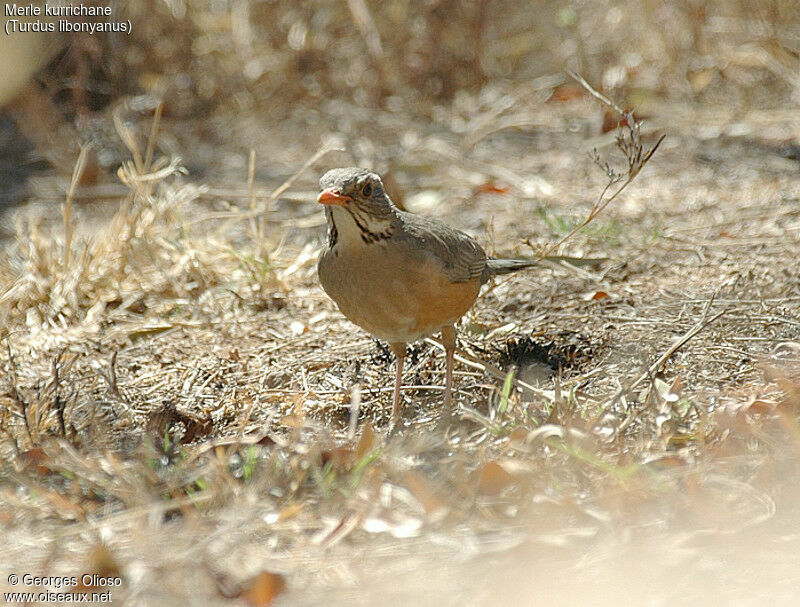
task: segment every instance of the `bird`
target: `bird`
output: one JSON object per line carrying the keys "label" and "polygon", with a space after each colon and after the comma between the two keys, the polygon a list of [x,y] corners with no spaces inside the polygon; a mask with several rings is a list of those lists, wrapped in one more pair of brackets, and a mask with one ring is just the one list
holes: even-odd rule
{"label": "bird", "polygon": [[400,394],[404,361],[407,345],[438,332],[445,350],[445,376],[444,409],[441,422],[446,425],[450,419],[457,322],[475,303],[482,285],[495,276],[506,274],[537,265],[537,260],[491,258],[473,237],[438,220],[400,210],[391,200],[379,175],[366,168],[347,167],[328,170],[320,179],[317,201],[323,205],[327,222],[327,242],[318,259],[318,276],[322,287],[345,317],[377,338],[387,342],[396,357],[396,363],[391,422],[392,427],[400,417]]}

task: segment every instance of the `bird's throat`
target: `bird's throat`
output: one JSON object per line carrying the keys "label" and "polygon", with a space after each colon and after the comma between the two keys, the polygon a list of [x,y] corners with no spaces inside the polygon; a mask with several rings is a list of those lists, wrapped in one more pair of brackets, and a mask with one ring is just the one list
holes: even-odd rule
{"label": "bird's throat", "polygon": [[356,208],[337,207],[326,207],[325,211],[328,224],[329,248],[342,247],[363,246],[372,244],[390,238],[393,232],[391,216],[387,217],[379,217],[364,211],[360,211]]}

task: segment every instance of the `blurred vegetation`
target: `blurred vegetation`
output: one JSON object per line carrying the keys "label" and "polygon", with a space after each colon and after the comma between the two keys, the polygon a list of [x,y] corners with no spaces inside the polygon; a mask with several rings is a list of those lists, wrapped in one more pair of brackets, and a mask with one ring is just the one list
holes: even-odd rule
{"label": "blurred vegetation", "polygon": [[114,19],[132,21],[132,35],[76,36],[54,64],[62,77],[60,87],[88,88],[96,103],[124,93],[152,92],[165,97],[169,115],[192,117],[221,106],[233,109],[268,111],[276,120],[299,106],[318,104],[335,98],[366,106],[387,106],[401,102],[426,116],[434,104],[453,99],[460,91],[477,92],[488,83],[517,85],[572,70],[635,106],[649,94],[692,101],[777,107],[800,99],[800,5],[794,0],[730,0],[671,2],[655,0],[602,1],[522,0],[316,0],[300,3],[293,0],[145,0],[118,2]]}

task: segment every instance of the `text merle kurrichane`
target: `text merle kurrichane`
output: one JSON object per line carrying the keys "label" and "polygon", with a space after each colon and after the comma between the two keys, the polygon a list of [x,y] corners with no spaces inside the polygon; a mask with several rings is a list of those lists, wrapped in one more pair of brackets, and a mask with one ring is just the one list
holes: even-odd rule
{"label": "text merle kurrichane", "polygon": [[130,22],[93,22],[71,21],[62,19],[57,22],[25,19],[21,20],[8,17],[109,17],[113,14],[110,6],[93,6],[80,4],[46,3],[42,6],[31,4],[13,4],[5,3],[5,14],[7,18],[5,26],[5,34],[20,32],[83,32],[92,34],[99,32],[115,32],[130,33],[131,29]]}

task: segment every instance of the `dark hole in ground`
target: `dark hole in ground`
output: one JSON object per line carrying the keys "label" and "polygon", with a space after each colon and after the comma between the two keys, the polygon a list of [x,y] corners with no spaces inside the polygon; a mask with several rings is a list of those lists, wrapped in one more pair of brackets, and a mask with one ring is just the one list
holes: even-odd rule
{"label": "dark hole in ground", "polygon": [[555,334],[540,336],[536,338],[529,336],[512,336],[507,339],[504,348],[498,348],[500,355],[500,365],[503,370],[507,371],[514,367],[520,369],[525,369],[533,367],[545,367],[550,376],[561,367],[562,371],[578,367],[592,358],[593,350],[590,337],[577,333],[564,331]]}

